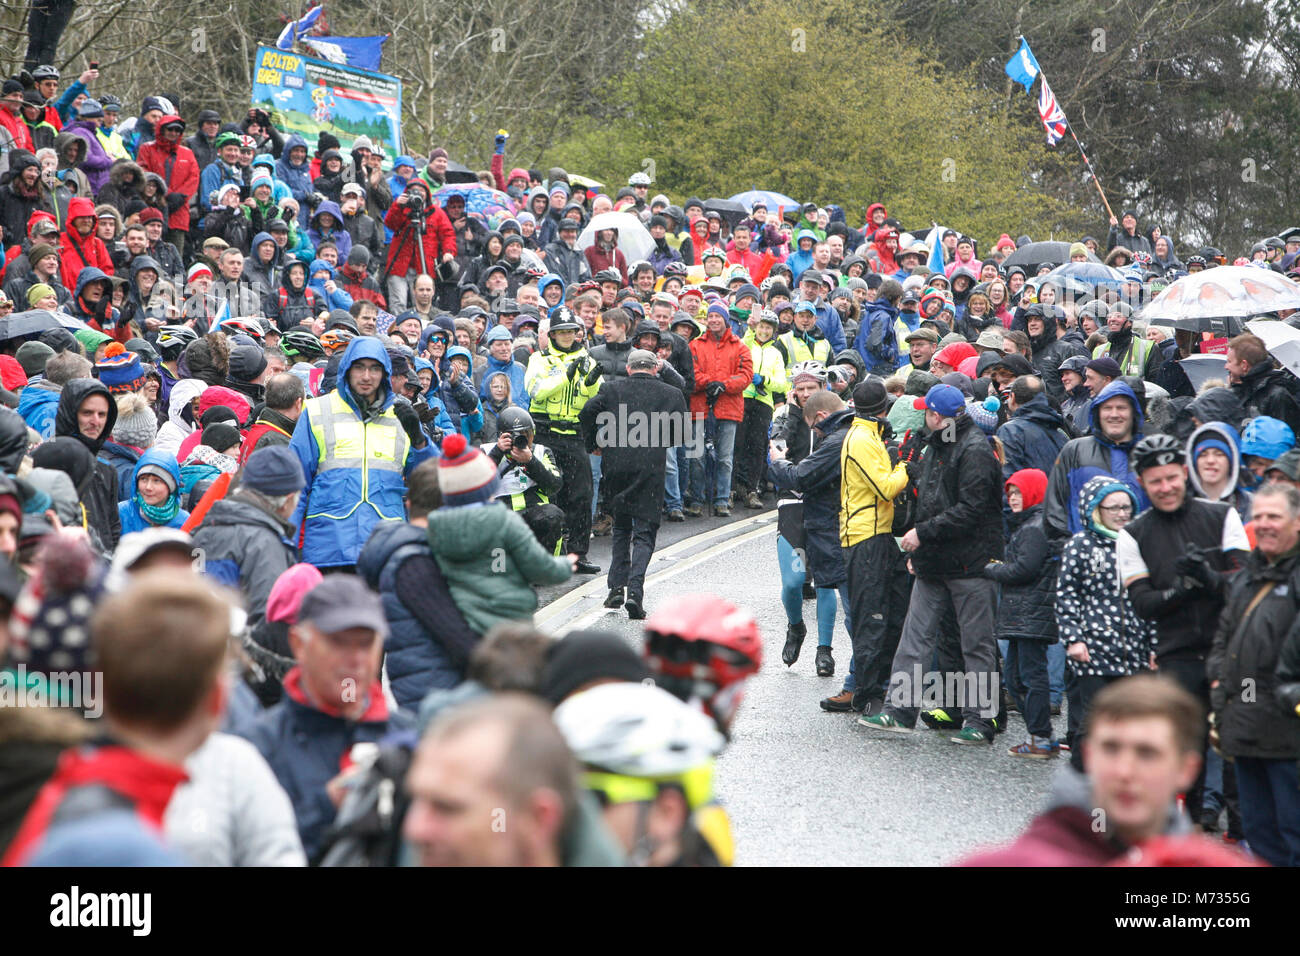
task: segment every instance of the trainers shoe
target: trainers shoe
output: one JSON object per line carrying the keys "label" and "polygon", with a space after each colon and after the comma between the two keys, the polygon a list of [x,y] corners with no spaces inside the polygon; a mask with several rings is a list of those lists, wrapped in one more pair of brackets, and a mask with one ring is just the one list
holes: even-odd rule
{"label": "trainers shoe", "polygon": [[891,715],[886,713],[871,715],[864,715],[858,718],[857,724],[876,731],[893,733],[908,734],[913,733],[913,728],[904,726]]}
{"label": "trainers shoe", "polygon": [[965,727],[960,731],[949,738],[952,742],[960,744],[992,744],[992,736],[974,727]]}
{"label": "trainers shoe", "polygon": [[919,716],[922,722],[929,728],[935,730],[951,730],[960,727],[961,723],[959,719],[955,719],[943,709],[934,709],[926,711],[922,711]]}
{"label": "trainers shoe", "polygon": [[613,609],[621,607],[624,602],[624,588],[612,588],[604,602],[604,607]]}
{"label": "trainers shoe", "polygon": [[785,644],[782,653],[782,661],[788,666],[792,666],[798,659],[803,641],[806,636],[806,625],[803,621],[797,624],[788,626]]}
{"label": "trainers shoe", "polygon": [[731,517],[731,507],[727,504],[719,504],[714,507],[713,512],[713,517]]}
{"label": "trainers shoe", "polygon": [[590,562],[584,556],[579,558],[576,563],[575,572],[579,574],[597,574],[601,572],[601,567]]}
{"label": "trainers shoe", "polygon": [[817,649],[815,661],[816,671],[818,677],[826,677],[833,676],[835,671],[835,662],[832,653],[831,647],[826,645],[819,645]]}
{"label": "trainers shoe", "polygon": [[852,704],[854,692],[843,690],[841,692],[833,696],[821,700],[819,706],[824,710],[830,712],[849,712],[853,710]]}
{"label": "trainers shoe", "polygon": [[638,595],[629,594],[625,603],[625,609],[630,620],[642,620],[646,618],[646,612],[642,604],[642,598]]}
{"label": "trainers shoe", "polygon": [[685,515],[682,509],[672,509],[667,512],[666,517],[669,522],[683,522],[685,519]]}
{"label": "trainers shoe", "polygon": [[746,496],[745,503],[745,508],[753,510],[760,510],[764,507],[758,492],[751,492]]}
{"label": "trainers shoe", "polygon": [[703,513],[703,510],[701,506],[697,504],[687,504],[682,510],[684,516],[691,517],[701,517]]}
{"label": "trainers shoe", "polygon": [[1037,759],[1052,759],[1058,757],[1058,751],[1051,746],[1041,747],[1030,740],[1008,749],[1008,753],[1013,756]]}
{"label": "trainers shoe", "polygon": [[612,532],[613,520],[609,515],[600,514],[593,523],[591,532],[593,536],[599,537],[608,535]]}

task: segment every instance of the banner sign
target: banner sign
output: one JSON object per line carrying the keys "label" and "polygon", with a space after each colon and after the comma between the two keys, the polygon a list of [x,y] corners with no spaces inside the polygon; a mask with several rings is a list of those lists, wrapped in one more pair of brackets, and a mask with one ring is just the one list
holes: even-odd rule
{"label": "banner sign", "polygon": [[286,136],[296,133],[302,136],[313,154],[319,133],[328,132],[339,138],[341,151],[346,155],[357,138],[364,135],[384,151],[387,167],[400,151],[401,81],[391,75],[366,71],[260,45],[254,60],[254,81],[251,99],[252,105],[265,110]]}

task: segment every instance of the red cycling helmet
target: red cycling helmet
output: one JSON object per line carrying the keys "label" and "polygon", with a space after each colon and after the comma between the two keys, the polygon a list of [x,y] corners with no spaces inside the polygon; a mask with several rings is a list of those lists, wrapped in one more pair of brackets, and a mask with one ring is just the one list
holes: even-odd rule
{"label": "red cycling helmet", "polygon": [[750,612],[714,595],[698,594],[685,596],[651,615],[646,622],[644,648],[646,661],[658,684],[687,702],[697,701],[725,733],[742,700],[745,679],[759,670],[762,657],[762,638],[756,621]]}

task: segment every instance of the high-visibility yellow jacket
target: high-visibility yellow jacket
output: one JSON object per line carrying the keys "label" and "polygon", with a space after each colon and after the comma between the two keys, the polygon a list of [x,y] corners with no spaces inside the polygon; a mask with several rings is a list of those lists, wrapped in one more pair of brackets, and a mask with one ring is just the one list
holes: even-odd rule
{"label": "high-visibility yellow jacket", "polygon": [[891,532],[894,514],[893,499],[906,488],[908,477],[904,463],[893,465],[883,440],[880,421],[855,417],[841,446],[841,497],[840,534],[842,547],[850,547],[871,537]]}

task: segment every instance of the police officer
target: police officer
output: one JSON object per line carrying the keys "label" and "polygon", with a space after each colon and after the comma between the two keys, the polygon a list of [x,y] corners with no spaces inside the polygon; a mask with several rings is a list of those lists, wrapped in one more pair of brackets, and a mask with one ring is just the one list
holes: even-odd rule
{"label": "police officer", "polygon": [[582,325],[567,307],[559,306],[552,311],[548,337],[550,344],[530,357],[525,376],[525,386],[531,398],[530,411],[539,435],[552,450],[564,480],[556,502],[565,514],[565,551],[577,555],[576,572],[582,574],[597,574],[602,569],[586,559],[590,543],[593,488],[591,468],[579,423],[579,415],[586,402],[598,392],[601,380],[601,370],[578,340]]}
{"label": "police officer", "polygon": [[498,414],[498,437],[496,443],[484,449],[497,467],[501,491],[498,499],[520,515],[546,551],[557,553],[564,525],[564,512],[549,501],[562,487],[563,478],[551,449],[534,441],[535,429],[532,417],[521,408],[509,406]]}

